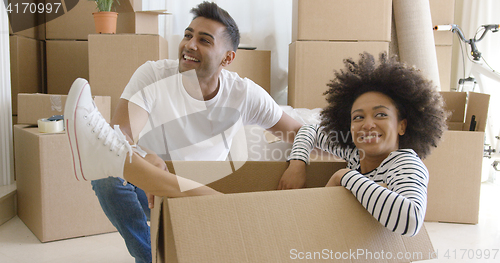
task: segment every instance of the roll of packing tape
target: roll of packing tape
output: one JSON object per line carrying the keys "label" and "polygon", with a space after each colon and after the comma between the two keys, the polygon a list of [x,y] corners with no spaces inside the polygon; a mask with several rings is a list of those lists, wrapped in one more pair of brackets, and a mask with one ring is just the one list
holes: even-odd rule
{"label": "roll of packing tape", "polygon": [[40,133],[53,133],[62,132],[64,129],[64,122],[62,119],[53,121],[49,120],[44,118],[45,119],[39,119],[38,122],[38,129]]}

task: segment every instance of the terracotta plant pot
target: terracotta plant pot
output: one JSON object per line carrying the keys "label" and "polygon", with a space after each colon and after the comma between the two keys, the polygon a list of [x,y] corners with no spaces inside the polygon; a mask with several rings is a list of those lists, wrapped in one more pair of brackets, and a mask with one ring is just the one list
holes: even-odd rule
{"label": "terracotta plant pot", "polygon": [[103,33],[112,34],[116,34],[116,30],[117,20],[118,13],[114,12],[95,12],[97,13],[93,13],[96,31],[96,33],[100,34]]}

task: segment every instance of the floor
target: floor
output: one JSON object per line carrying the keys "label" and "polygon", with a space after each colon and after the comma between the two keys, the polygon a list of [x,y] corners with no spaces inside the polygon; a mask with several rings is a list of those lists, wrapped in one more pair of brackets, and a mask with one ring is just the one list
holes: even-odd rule
{"label": "floor", "polygon": [[[68,262],[77,263],[112,263],[116,262],[125,263],[134,263],[133,259],[128,253],[124,242],[117,232],[112,233],[45,243],[40,243],[37,239],[17,216],[0,226],[0,263],[64,263]],[[500,181],[494,183],[488,182],[482,183],[481,194],[480,219],[478,225],[436,223],[425,222],[426,228],[436,251],[437,259],[429,260],[425,262],[500,262],[500,211],[499,207],[500,197]]]}

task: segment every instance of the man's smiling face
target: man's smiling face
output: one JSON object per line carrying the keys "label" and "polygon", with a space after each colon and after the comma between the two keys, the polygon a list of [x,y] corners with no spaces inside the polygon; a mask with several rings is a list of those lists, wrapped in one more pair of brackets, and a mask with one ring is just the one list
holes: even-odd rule
{"label": "man's smiling face", "polygon": [[188,70],[195,69],[197,74],[198,78],[207,78],[213,76],[219,72],[221,65],[226,57],[227,52],[230,50],[225,31],[225,27],[223,24],[213,20],[202,17],[199,17],[194,19],[184,33],[184,37],[180,43],[179,48],[179,71],[183,72]]}

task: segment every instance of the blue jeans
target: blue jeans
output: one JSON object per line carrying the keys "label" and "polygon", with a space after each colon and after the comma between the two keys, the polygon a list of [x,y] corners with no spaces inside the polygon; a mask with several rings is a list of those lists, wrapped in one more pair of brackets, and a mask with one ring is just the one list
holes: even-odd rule
{"label": "blue jeans", "polygon": [[96,180],[91,182],[94,191],[105,214],[124,239],[129,252],[135,259],[137,263],[148,263],[152,262],[150,234],[150,229],[147,222],[150,217],[150,210],[145,192],[141,189],[129,183],[123,185],[124,180],[120,178],[110,177],[102,179]]}

